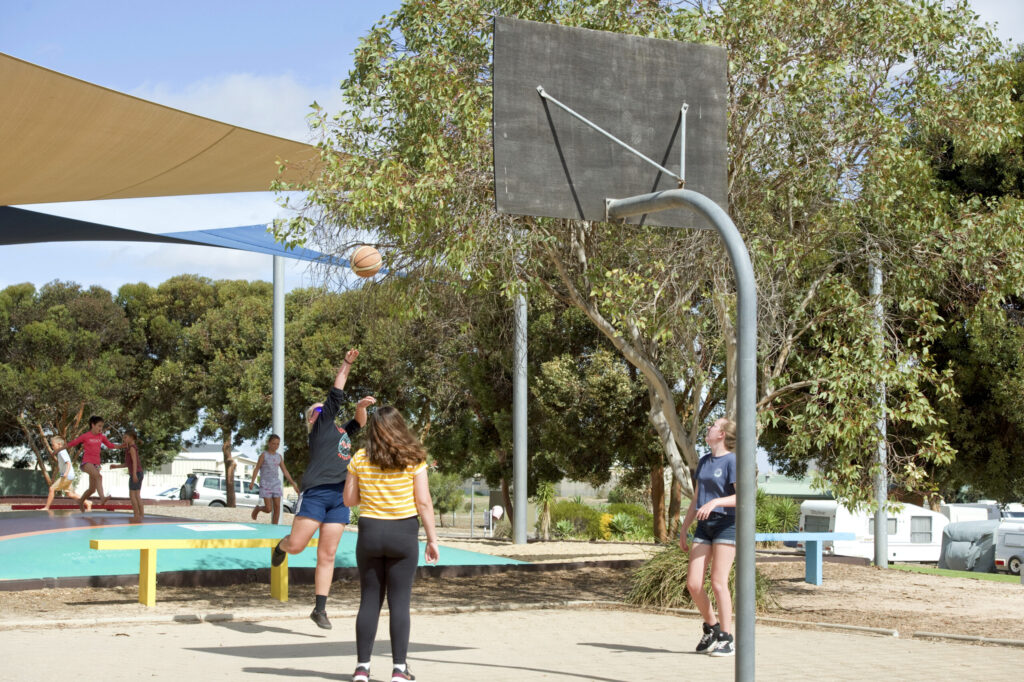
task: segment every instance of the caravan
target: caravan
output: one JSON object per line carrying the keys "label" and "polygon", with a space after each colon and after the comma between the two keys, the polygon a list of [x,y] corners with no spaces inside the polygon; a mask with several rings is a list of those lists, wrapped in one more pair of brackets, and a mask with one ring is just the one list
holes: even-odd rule
{"label": "caravan", "polygon": [[[888,513],[888,561],[937,562],[940,556],[942,533],[949,521],[944,515],[915,505],[903,504],[898,511],[890,509]],[[825,551],[840,556],[850,556],[874,559],[874,520],[871,512],[852,512],[833,500],[808,500],[801,504],[800,532],[847,532],[855,534],[855,540],[826,542]]]}
{"label": "caravan", "polygon": [[1024,564],[1024,521],[1004,521],[999,526],[996,532],[995,555],[995,565],[997,571],[1006,571],[1020,576],[1022,564]]}

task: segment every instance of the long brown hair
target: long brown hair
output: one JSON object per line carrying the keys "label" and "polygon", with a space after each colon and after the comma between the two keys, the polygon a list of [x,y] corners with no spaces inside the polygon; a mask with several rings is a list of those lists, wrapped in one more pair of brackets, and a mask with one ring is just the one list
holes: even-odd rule
{"label": "long brown hair", "polygon": [[398,410],[391,406],[383,406],[369,416],[367,427],[367,456],[371,464],[385,470],[396,470],[420,463],[426,459],[426,452],[415,435],[411,432]]}
{"label": "long brown hair", "polygon": [[734,452],[736,447],[737,429],[736,423],[732,420],[727,418],[723,418],[722,430],[724,435],[724,445],[729,451]]}

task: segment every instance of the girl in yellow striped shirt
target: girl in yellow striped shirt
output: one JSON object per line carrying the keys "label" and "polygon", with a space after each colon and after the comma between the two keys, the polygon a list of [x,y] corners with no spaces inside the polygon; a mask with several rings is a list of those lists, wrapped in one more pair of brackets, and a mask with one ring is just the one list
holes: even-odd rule
{"label": "girl in yellow striped shirt", "polygon": [[418,513],[427,537],[423,560],[430,565],[437,562],[439,554],[432,501],[427,481],[426,452],[394,406],[384,406],[370,416],[366,426],[368,446],[354,455],[348,466],[348,475],[344,491],[344,504],[349,507],[360,505],[359,527],[356,554],[361,590],[361,602],[356,622],[358,663],[352,682],[369,682],[370,659],[384,595],[388,599],[393,663],[392,682],[414,680],[406,662],[410,630],[410,605],[412,585],[418,562]]}

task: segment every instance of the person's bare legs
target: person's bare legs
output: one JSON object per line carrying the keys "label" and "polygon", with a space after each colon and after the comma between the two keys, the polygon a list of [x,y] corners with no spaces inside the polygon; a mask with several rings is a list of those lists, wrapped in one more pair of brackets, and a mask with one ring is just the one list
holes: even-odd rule
{"label": "person's bare legs", "polygon": [[293,522],[291,532],[287,535],[279,542],[278,546],[281,550],[290,554],[296,554],[304,550],[307,546],[314,533],[320,528],[320,522],[306,517],[296,516]]}
{"label": "person's bare legs", "polygon": [[347,524],[333,523],[322,523],[320,527],[319,541],[317,551],[317,559],[315,573],[315,594],[323,596],[328,595],[333,578],[336,551]]}
{"label": "person's bare legs", "polygon": [[251,516],[252,520],[256,521],[259,513],[261,512],[270,513],[271,510],[269,498],[261,498],[262,503],[263,501],[263,506],[254,506]]}
{"label": "person's bare legs", "polygon": [[81,511],[86,511],[86,504],[90,496],[96,491],[99,475],[95,466],[91,463],[85,463],[80,467],[85,471],[89,478],[89,487],[82,495],[79,501],[79,506]]}
{"label": "person's bare legs", "polygon": [[704,589],[704,579],[707,563],[712,553],[712,546],[705,543],[696,543],[691,544],[687,577],[687,588],[704,621],[708,625],[713,625],[716,621],[709,598]]}
{"label": "person's bare legs", "polygon": [[48,494],[46,502],[42,510],[47,511],[49,510],[54,498],[55,492],[55,484],[50,486],[48,490]]}
{"label": "person's bare legs", "polygon": [[712,546],[711,584],[717,605],[721,632],[732,633],[731,621],[732,615],[732,602],[729,587],[729,577],[736,551],[735,545],[724,543],[717,543]]}
{"label": "person's bare legs", "polygon": [[276,525],[279,523],[281,511],[281,500],[278,496],[274,498],[268,498],[267,502],[272,502],[273,506],[272,517],[272,524]]}
{"label": "person's bare legs", "polygon": [[133,520],[140,523],[143,519],[143,507],[142,505],[140,491],[136,490],[131,490],[129,493],[129,497],[133,512]]}

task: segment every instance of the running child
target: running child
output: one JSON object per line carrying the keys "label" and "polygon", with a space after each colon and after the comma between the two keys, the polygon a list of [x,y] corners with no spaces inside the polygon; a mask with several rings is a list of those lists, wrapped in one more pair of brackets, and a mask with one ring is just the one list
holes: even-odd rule
{"label": "running child", "polygon": [[[79,496],[74,489],[75,474],[71,458],[65,447],[65,439],[54,436],[51,440],[51,450],[57,457],[61,471],[60,475],[50,486],[46,503],[42,510],[49,510],[56,492],[64,491],[71,499],[79,500]],[[91,509],[91,502],[86,502],[87,509]]]}
{"label": "running child", "polygon": [[81,467],[89,476],[89,488],[82,494],[79,505],[84,513],[87,500],[95,491],[98,495],[99,504],[103,505],[108,501],[110,496],[104,494],[100,469],[100,456],[101,446],[111,449],[122,449],[124,445],[111,443],[101,432],[104,426],[104,419],[99,416],[91,416],[89,421],[90,429],[65,446],[69,450],[78,445],[83,445],[82,463]]}
{"label": "running child", "polygon": [[112,465],[110,469],[119,468],[127,468],[129,476],[129,497],[133,512],[132,521],[138,523],[142,522],[144,514],[144,509],[141,497],[141,489],[144,473],[137,445],[137,433],[130,429],[125,432],[123,445],[125,449],[124,464]]}
{"label": "running child", "polygon": [[279,521],[281,509],[281,502],[283,494],[281,476],[281,471],[295,490],[299,489],[283,462],[283,455],[277,452],[281,441],[279,435],[273,434],[268,439],[267,448],[260,456],[254,468],[255,473],[250,484],[250,490],[254,489],[258,479],[260,483],[259,496],[263,503],[263,507],[255,506],[250,516],[255,522],[260,512],[272,513],[272,524],[277,525]]}

